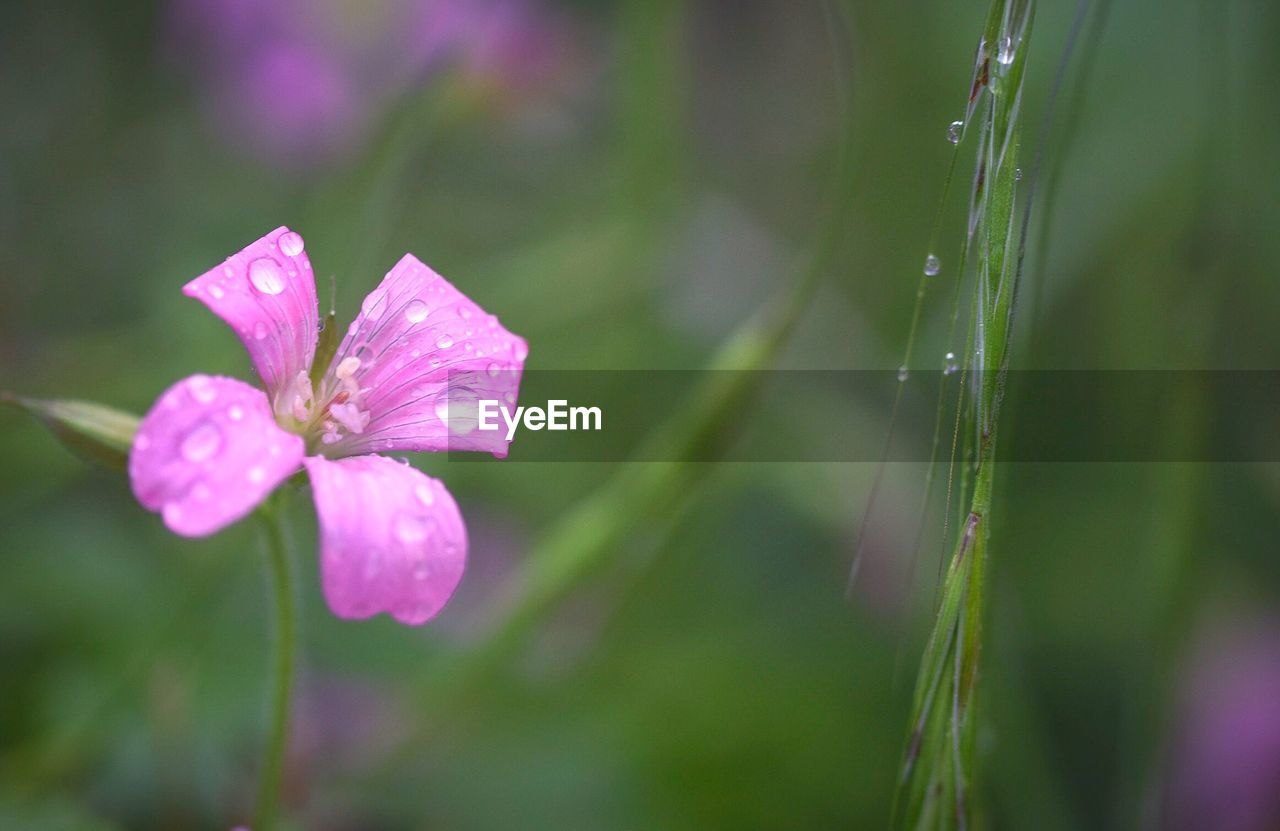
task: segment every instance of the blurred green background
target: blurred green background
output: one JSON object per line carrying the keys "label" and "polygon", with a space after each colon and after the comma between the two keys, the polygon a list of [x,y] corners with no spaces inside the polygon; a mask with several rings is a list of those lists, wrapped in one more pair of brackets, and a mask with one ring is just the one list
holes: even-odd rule
{"label": "blurred green background", "polygon": [[[950,153],[944,128],[961,114],[984,3],[679,0],[488,4],[484,23],[441,31],[405,22],[449,14],[447,2],[81,2],[0,4],[0,390],[89,399],[141,413],[167,385],[197,370],[250,377],[243,350],[223,324],[178,291],[185,282],[282,223],[303,233],[324,298],[331,276],[343,320],[403,252],[412,251],[530,342],[529,369],[694,369],[792,278],[842,191],[851,199],[818,294],[777,363],[783,368],[895,368]],[[915,670],[935,587],[940,520],[928,519],[919,567],[910,568],[924,466],[891,465],[869,529],[863,571],[849,598],[844,585],[875,469],[874,464],[708,464],[680,513],[630,528],[605,562],[464,697],[426,694],[503,612],[508,580],[548,528],[627,465],[572,463],[465,464],[415,458],[456,494],[473,537],[468,575],[445,613],[424,628],[334,619],[318,592],[310,495],[291,498],[293,551],[300,564],[305,643],[285,801],[296,828],[879,828],[887,824]],[[992,535],[992,586],[982,684],[981,812],[990,828],[1280,828],[1280,465],[1016,465],[1001,469]],[[7,828],[229,828],[249,815],[261,745],[270,628],[257,528],[247,521],[201,541],[180,540],[134,502],[125,479],[81,464],[23,413],[0,410],[0,826]],[[1273,4],[1136,1],[1084,26],[1046,153],[1016,360],[1032,369],[1274,368],[1280,365],[1280,235],[1279,9]],[[1023,146],[1032,150],[1075,9],[1043,3],[1032,36]],[[888,414],[850,399],[844,420],[779,432],[776,440],[818,446],[845,431],[885,432]],[[1175,446],[1195,447],[1205,401],[1176,400],[1150,423]],[[915,358],[924,370],[942,365],[949,291],[934,292]],[[964,227],[964,199],[952,197],[943,219],[943,280]],[[1275,434],[1255,437],[1273,459]]]}

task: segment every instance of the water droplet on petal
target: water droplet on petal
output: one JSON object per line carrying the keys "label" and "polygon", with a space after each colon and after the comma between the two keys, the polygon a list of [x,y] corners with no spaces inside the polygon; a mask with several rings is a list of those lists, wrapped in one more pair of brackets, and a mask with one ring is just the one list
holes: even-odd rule
{"label": "water droplet on petal", "polygon": [[228,418],[233,421],[239,421],[243,419],[244,415],[243,409],[238,405],[232,405],[227,412]]}
{"label": "water droplet on petal", "polygon": [[192,398],[199,404],[208,404],[215,400],[217,396],[217,391],[207,376],[195,376],[188,381],[187,386]]}
{"label": "water droplet on petal", "polygon": [[263,257],[256,260],[249,265],[249,279],[254,288],[265,295],[277,295],[284,291],[286,283],[286,278],[280,267],[273,259]]}
{"label": "water droplet on petal", "polygon": [[435,498],[431,488],[426,484],[419,484],[414,489],[415,496],[423,505],[429,507],[434,504]]}
{"label": "water droplet on petal", "polygon": [[134,450],[139,451],[144,451],[148,449],[151,443],[149,438],[145,434],[139,433],[134,440]]}
{"label": "water droplet on petal", "polygon": [[218,285],[214,284],[209,286],[208,293],[215,299],[222,299],[224,296],[224,290]]}
{"label": "water droplet on petal", "polygon": [[496,362],[490,362],[487,367],[487,372],[490,377],[496,377],[501,373],[502,365]]}
{"label": "water droplet on petal", "polygon": [[380,290],[376,290],[364,298],[362,305],[362,311],[366,317],[376,320],[381,316],[384,310],[386,297],[385,292]]}
{"label": "water droplet on petal", "polygon": [[204,461],[215,455],[220,449],[222,445],[222,433],[214,424],[206,421],[195,427],[183,440],[180,447],[181,454],[187,461],[195,463]]}
{"label": "water droplet on petal", "polygon": [[405,306],[404,314],[407,320],[412,324],[420,323],[428,317],[430,309],[426,303],[420,299],[414,299]]}
{"label": "water droplet on petal", "polygon": [[953,352],[947,352],[944,359],[944,375],[951,375],[958,371],[959,366],[956,356]]}
{"label": "water droplet on petal", "polygon": [[957,120],[952,122],[948,127],[947,132],[947,138],[950,143],[955,144],[959,143],[964,126],[964,121]]}
{"label": "water droplet on petal", "polygon": [[520,341],[515,344],[514,349],[516,360],[523,361],[527,358],[529,352],[526,342]]}
{"label": "water droplet on petal", "polygon": [[468,319],[472,317],[472,311],[469,306],[464,304],[459,307],[459,316],[464,319]]}
{"label": "water droplet on petal", "polygon": [[228,277],[235,277],[235,270],[233,266],[229,263],[224,266],[224,275]]}
{"label": "water droplet on petal", "polygon": [[898,369],[896,378],[900,382],[904,382],[908,379],[909,375],[909,369],[904,365]]}
{"label": "water droplet on petal", "polygon": [[439,337],[436,342],[436,347],[440,349],[447,349],[453,346],[454,342],[453,338],[449,334],[444,334]]}
{"label": "water droplet on petal", "polygon": [[260,340],[265,339],[268,333],[267,327],[264,321],[259,321],[254,324],[253,334],[256,339]]}
{"label": "water droplet on petal", "polygon": [[249,481],[255,484],[261,484],[266,478],[266,470],[260,466],[253,466],[248,472],[247,477]]}
{"label": "water droplet on petal", "polygon": [[[416,580],[423,581],[429,577],[430,573],[430,569],[427,560],[426,556],[421,556],[415,559],[412,571],[413,576]],[[425,618],[425,609],[420,613]]]}
{"label": "water droplet on petal", "polygon": [[940,272],[941,262],[939,258],[933,254],[929,254],[925,259],[923,271],[926,276],[935,276]]}
{"label": "water droplet on petal", "polygon": [[401,513],[394,519],[394,533],[399,541],[409,544],[420,542],[427,537],[429,530],[429,520],[410,513]]}
{"label": "water droplet on petal", "polygon": [[287,256],[296,256],[304,251],[304,242],[301,236],[295,232],[289,231],[281,236],[279,240],[280,250]]}

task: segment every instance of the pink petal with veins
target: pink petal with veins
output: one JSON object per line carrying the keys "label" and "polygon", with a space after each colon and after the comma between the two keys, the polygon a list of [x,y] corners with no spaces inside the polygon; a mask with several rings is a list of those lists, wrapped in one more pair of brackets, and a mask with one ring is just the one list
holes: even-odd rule
{"label": "pink petal with veins", "polygon": [[301,236],[281,226],[184,286],[184,293],[203,302],[239,335],[267,389],[277,413],[289,413],[293,394],[292,385],[300,372],[309,372],[317,344],[319,320],[314,278]]}
{"label": "pink petal with veins", "polygon": [[362,619],[384,611],[403,624],[418,625],[434,617],[451,597],[461,578],[466,561],[467,535],[458,508],[443,484],[408,465],[386,457],[368,455],[332,461],[316,456],[303,460],[310,475],[321,532],[321,567],[324,592],[332,612],[341,618]]}
{"label": "pink petal with veins", "polygon": [[130,452],[129,471],[134,494],[145,508],[161,513],[166,526],[176,533],[192,537],[208,535],[245,516],[282,481],[298,469],[305,448],[302,439],[277,427],[264,392],[231,378],[196,375],[177,383],[164,393],[142,421]]}
{"label": "pink petal with veins", "polygon": [[514,411],[521,373],[528,349],[524,340],[503,328],[496,317],[489,314],[413,255],[405,255],[367,298],[339,348],[323,386],[330,394],[341,386],[335,372],[346,358],[359,359],[350,385],[360,390],[358,407],[371,415],[362,431],[344,436],[330,456],[397,450],[418,451],[469,450],[507,456],[506,430],[477,430],[477,400],[494,399]]}

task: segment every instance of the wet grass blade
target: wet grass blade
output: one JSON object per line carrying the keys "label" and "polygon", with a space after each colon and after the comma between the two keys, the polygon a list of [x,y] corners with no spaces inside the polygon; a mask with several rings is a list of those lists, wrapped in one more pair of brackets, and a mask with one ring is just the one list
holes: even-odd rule
{"label": "wet grass blade", "polygon": [[[920,663],[893,818],[897,829],[963,829],[972,825],[974,813],[975,690],[979,674],[996,438],[1011,336],[1020,254],[1015,232],[1022,90],[1033,11],[1031,0],[993,0],[978,46],[967,115],[978,120],[969,218],[961,258],[962,269],[972,248],[975,273],[960,395],[962,403],[952,453],[952,470],[960,469],[958,504],[965,507],[940,591],[937,614]],[[964,460],[957,465],[956,450],[966,447]]]}

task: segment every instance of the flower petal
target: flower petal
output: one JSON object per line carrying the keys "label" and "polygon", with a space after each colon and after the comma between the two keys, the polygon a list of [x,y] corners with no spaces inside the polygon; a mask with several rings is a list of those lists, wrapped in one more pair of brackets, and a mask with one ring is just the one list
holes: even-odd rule
{"label": "flower petal", "polygon": [[184,536],[205,536],[243,517],[282,481],[298,469],[305,448],[302,439],[277,427],[263,391],[232,378],[196,375],[177,383],[163,394],[141,422],[129,457],[129,472],[134,493],[144,507],[160,513],[169,529]]}
{"label": "flower petal", "polygon": [[312,271],[301,236],[281,226],[184,286],[184,293],[203,302],[239,335],[272,399],[276,413],[289,414],[292,397],[291,387],[300,372],[309,372],[315,353],[319,323],[316,290]]}
{"label": "flower petal", "polygon": [[454,592],[464,571],[467,548],[466,530],[455,502],[442,483],[404,463],[385,457],[370,455],[334,460],[311,456],[303,460],[311,479],[321,532],[321,567],[324,592],[332,612],[341,618],[362,619],[384,611],[402,623],[418,625],[437,615]]}
{"label": "flower petal", "polygon": [[360,407],[371,415],[361,432],[346,435],[327,453],[333,456],[396,450],[426,451],[471,450],[488,452],[500,457],[507,455],[506,430],[476,430],[476,400],[490,399],[514,406],[528,348],[524,340],[503,328],[499,322],[413,255],[405,255],[363,303],[362,311],[350,327],[324,380],[325,393],[331,395],[342,385],[337,375],[342,364],[360,392]]}

